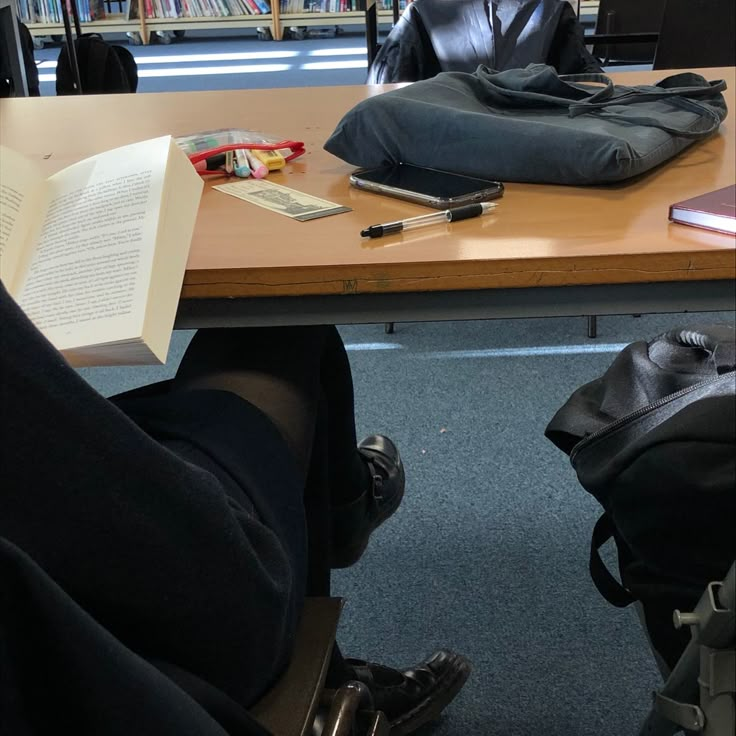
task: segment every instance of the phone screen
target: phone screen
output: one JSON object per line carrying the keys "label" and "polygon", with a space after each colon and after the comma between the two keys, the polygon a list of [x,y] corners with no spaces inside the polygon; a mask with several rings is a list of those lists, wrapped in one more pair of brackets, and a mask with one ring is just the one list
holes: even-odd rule
{"label": "phone screen", "polygon": [[502,185],[496,181],[474,178],[432,169],[428,169],[405,164],[362,171],[356,173],[356,177],[362,180],[442,199],[455,199],[476,192],[489,189],[498,189],[499,195],[503,190]]}

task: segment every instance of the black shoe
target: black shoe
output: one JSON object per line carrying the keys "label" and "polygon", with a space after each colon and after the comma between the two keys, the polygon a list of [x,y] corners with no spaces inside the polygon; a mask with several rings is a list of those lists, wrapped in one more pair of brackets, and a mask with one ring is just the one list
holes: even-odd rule
{"label": "black shoe", "polygon": [[354,671],[355,679],[365,684],[371,692],[375,710],[385,714],[391,726],[391,736],[403,736],[413,733],[421,726],[440,717],[443,709],[453,700],[465,683],[471,671],[471,664],[465,657],[445,649],[441,649],[422,663],[403,672],[376,664],[350,659],[345,662]]}
{"label": "black shoe", "polygon": [[403,498],[405,483],[405,474],[398,450],[389,438],[379,435],[371,435],[358,443],[358,450],[365,460],[371,477],[371,488],[363,493],[358,499],[348,504],[332,507],[331,568],[344,568],[352,565],[359,560],[366,548],[372,532],[394,513]]}

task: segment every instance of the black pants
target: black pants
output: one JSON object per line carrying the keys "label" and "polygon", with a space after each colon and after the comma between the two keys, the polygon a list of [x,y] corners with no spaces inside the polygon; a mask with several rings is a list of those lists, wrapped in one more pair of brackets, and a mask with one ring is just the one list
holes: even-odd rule
{"label": "black pants", "polygon": [[171,392],[205,389],[225,390],[236,394],[258,408],[275,424],[296,460],[304,490],[308,545],[308,595],[329,595],[329,557],[330,507],[351,501],[366,489],[370,481],[366,467],[356,449],[353,384],[349,362],[341,337],[334,326],[302,327],[208,329],[197,332],[185,353],[174,380],[166,389]]}

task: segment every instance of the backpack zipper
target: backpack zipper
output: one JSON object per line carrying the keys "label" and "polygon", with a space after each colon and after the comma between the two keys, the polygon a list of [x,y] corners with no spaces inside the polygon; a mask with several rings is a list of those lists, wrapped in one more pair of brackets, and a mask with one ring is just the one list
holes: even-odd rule
{"label": "backpack zipper", "polygon": [[577,455],[584,447],[605,435],[615,431],[626,424],[633,421],[666,404],[699,389],[728,377],[736,377],[736,371],[730,371],[702,381],[661,398],[622,417],[580,440],[573,448],[570,454],[570,462],[574,464],[574,460]]}

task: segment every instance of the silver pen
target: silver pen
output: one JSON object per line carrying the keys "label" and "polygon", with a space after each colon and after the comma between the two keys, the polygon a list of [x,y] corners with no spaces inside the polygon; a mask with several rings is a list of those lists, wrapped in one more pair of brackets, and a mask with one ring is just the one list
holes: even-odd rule
{"label": "silver pen", "polygon": [[410,218],[405,220],[373,225],[361,231],[361,237],[377,238],[382,236],[437,223],[458,221],[479,216],[488,213],[498,205],[493,202],[481,202]]}

